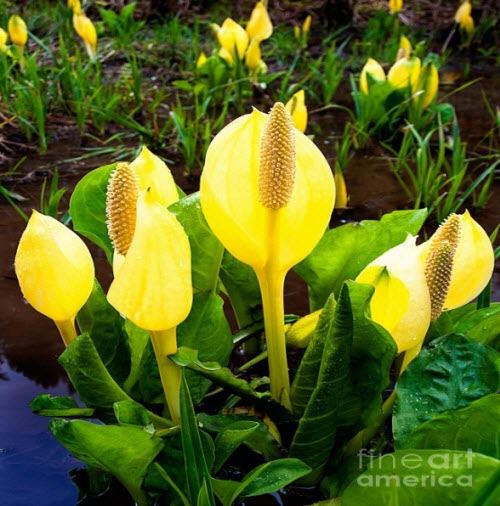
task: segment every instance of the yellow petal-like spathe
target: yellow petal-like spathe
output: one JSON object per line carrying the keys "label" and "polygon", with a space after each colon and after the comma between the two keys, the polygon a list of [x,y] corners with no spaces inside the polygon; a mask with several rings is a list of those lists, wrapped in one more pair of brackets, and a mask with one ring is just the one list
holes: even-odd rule
{"label": "yellow petal-like spathe", "polygon": [[38,311],[48,317],[58,322],[73,320],[90,295],[94,281],[94,265],[88,249],[82,240],[71,230],[55,219],[34,211],[22,236],[16,253],[15,266],[16,272],[22,292],[27,301]]}
{"label": "yellow petal-like spathe", "polygon": [[[491,278],[494,267],[494,251],[487,233],[470,215],[467,210],[461,217],[460,235],[453,262],[452,271],[448,292],[444,302],[443,311],[454,309],[462,306],[471,301],[481,293]],[[425,266],[432,242],[432,238],[419,246],[421,259]]]}
{"label": "yellow petal-like spathe", "polygon": [[367,74],[369,74],[373,78],[382,81],[386,79],[385,72],[380,64],[376,60],[369,58],[366,63],[361,72],[360,77],[360,89],[364,94],[368,94],[369,90]]}
{"label": "yellow petal-like spathe", "polygon": [[3,49],[6,45],[8,39],[8,35],[6,31],[4,29],[0,28],[0,49]]}
{"label": "yellow petal-like spathe", "polygon": [[68,0],[67,4],[68,8],[72,10],[74,14],[79,14],[81,11],[81,5],[80,0]]}
{"label": "yellow petal-like spathe", "polygon": [[469,16],[463,16],[460,23],[460,27],[469,35],[474,31],[474,20],[471,15],[467,15]]}
{"label": "yellow petal-like spathe", "polygon": [[305,103],[305,94],[304,90],[300,90],[295,93],[285,106],[288,111],[289,111],[294,125],[300,132],[304,133],[307,127],[308,116],[308,112]]}
{"label": "yellow petal-like spathe", "polygon": [[412,49],[412,47],[411,43],[407,37],[401,35],[400,42],[396,60],[399,60],[403,58],[409,58],[411,55]]}
{"label": "yellow petal-like spathe", "polygon": [[347,191],[344,175],[342,170],[339,165],[336,165],[334,171],[334,176],[336,191],[335,205],[335,209],[346,209],[348,200]]}
{"label": "yellow petal-like spathe", "polygon": [[201,52],[197,60],[196,67],[198,68],[200,67],[206,62],[207,58],[207,57],[204,52]]}
{"label": "yellow petal-like spathe", "polygon": [[439,76],[438,71],[433,62],[427,62],[422,68],[420,74],[417,89],[423,91],[422,96],[418,99],[422,109],[427,108],[433,101],[437,94],[439,86]]}
{"label": "yellow petal-like spathe", "polygon": [[[202,173],[200,191],[202,209],[211,228],[227,249],[238,259],[252,266],[257,272],[261,272],[272,258],[282,271],[286,271],[305,257],[317,243],[327,227],[334,204],[335,190],[332,172],[326,160],[317,147],[303,134],[295,129],[296,157],[296,167],[295,180],[290,198],[286,206],[278,210],[265,208],[258,201],[258,183],[261,140],[268,116],[254,109],[251,114],[240,117],[228,125],[214,138],[207,152],[205,168]],[[268,231],[269,213],[279,213],[278,228],[271,238]]]}
{"label": "yellow petal-like spathe", "polygon": [[90,57],[92,58],[96,55],[97,39],[97,33],[95,27],[92,22],[85,14],[83,11],[73,14],[73,25],[77,34],[81,37],[85,44],[86,49]]}
{"label": "yellow petal-like spathe", "polygon": [[8,32],[12,43],[20,47],[24,47],[26,45],[28,37],[28,33],[27,26],[23,19],[18,15],[12,15],[8,21]]}
{"label": "yellow petal-like spathe", "polygon": [[259,1],[254,8],[246,28],[246,31],[250,40],[255,39],[260,42],[270,37],[273,31],[273,26],[266,8],[263,3]]}
{"label": "yellow petal-like spathe", "polygon": [[389,9],[392,14],[400,12],[403,6],[403,0],[389,0]]}
{"label": "yellow petal-like spathe", "polygon": [[140,154],[129,166],[137,173],[141,190],[148,190],[152,199],[167,207],[179,199],[177,188],[170,170],[164,161],[154,154],[144,145]]}
{"label": "yellow petal-like spathe", "polygon": [[467,0],[461,4],[457,10],[455,14],[455,22],[462,24],[464,18],[469,17],[471,16],[472,6],[469,0]]}
{"label": "yellow petal-like spathe", "polygon": [[310,30],[312,19],[311,15],[308,15],[305,19],[302,26],[302,35],[306,37]]}
{"label": "yellow petal-like spathe", "polygon": [[258,68],[261,60],[261,56],[260,43],[258,39],[253,39],[250,43],[246,52],[245,57],[245,62],[248,68],[252,71]]}
{"label": "yellow petal-like spathe", "polygon": [[411,57],[409,58],[403,58],[399,60],[392,66],[387,75],[387,78],[395,88],[404,88],[410,86],[414,92],[415,91],[419,78],[421,67],[421,60],[417,57]]}
{"label": "yellow petal-like spathe", "polygon": [[189,240],[182,227],[172,213],[152,198],[149,192],[144,192],[139,198],[137,205],[137,224],[133,240],[126,256],[108,292],[108,302],[122,314],[140,327],[152,331],[158,331],[176,327],[188,316],[192,303],[191,266]]}
{"label": "yellow petal-like spathe", "polygon": [[217,37],[220,44],[225,51],[230,55],[234,61],[236,53],[241,61],[249,43],[249,38],[247,32],[240,25],[230,18],[227,18],[217,32]]}
{"label": "yellow petal-like spathe", "polygon": [[[431,305],[429,292],[427,287],[424,268],[419,257],[419,250],[415,245],[416,237],[408,236],[405,242],[389,250],[368,265],[356,280],[360,282],[372,276],[374,272],[371,268],[375,266],[384,267],[393,278],[392,283],[388,278],[386,285],[385,306],[397,306],[400,302],[405,308],[404,312],[395,309],[400,321],[393,321],[389,315],[384,313],[384,298],[375,300],[376,308],[371,308],[373,320],[384,326],[384,321],[389,328],[385,327],[390,332],[398,347],[399,352],[405,351],[415,346],[423,341],[430,323]],[[408,295],[407,300],[401,287],[394,279],[398,279],[406,288]],[[387,287],[391,287],[392,295],[388,294]],[[382,321],[375,319],[380,317]]]}

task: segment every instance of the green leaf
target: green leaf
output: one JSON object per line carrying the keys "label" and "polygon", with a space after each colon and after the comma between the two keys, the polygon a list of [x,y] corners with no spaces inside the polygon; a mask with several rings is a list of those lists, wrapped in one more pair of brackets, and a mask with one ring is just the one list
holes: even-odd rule
{"label": "green leaf", "polygon": [[209,471],[207,465],[192,403],[187,383],[183,373],[181,382],[180,399],[180,407],[181,429],[182,444],[185,461],[185,470],[190,498],[192,505],[196,503],[198,498],[204,481],[207,488],[206,496],[209,498],[208,504],[215,506],[213,495],[211,488],[211,480]]}
{"label": "green leaf", "polygon": [[70,451],[77,458],[91,465],[112,473],[122,482],[140,506],[148,504],[146,496],[141,486],[148,467],[160,451],[162,447],[162,441],[139,428],[132,427],[108,426],[98,425],[82,421],[67,421],[59,419],[53,419],[50,423],[49,428],[58,441]]}
{"label": "green leaf", "polygon": [[495,303],[488,307],[474,311],[469,313],[458,320],[455,325],[455,331],[482,343],[486,344],[500,352],[500,303]]}
{"label": "green leaf", "polygon": [[215,475],[219,470],[226,461],[245,440],[254,433],[259,426],[259,423],[250,421],[237,421],[225,427],[217,436],[215,440],[215,458],[212,471]]}
{"label": "green leaf", "polygon": [[205,413],[199,413],[198,418],[201,426],[206,430],[210,432],[219,433],[223,431],[229,426],[237,422],[250,422],[259,424],[257,429],[248,435],[244,442],[245,445],[253,451],[262,455],[265,460],[274,460],[284,457],[284,450],[278,443],[275,438],[271,435],[267,426],[262,420],[254,416],[250,416],[238,414],[233,414],[209,415]]}
{"label": "green leaf", "polygon": [[486,395],[494,393],[500,388],[500,354],[483,344],[459,334],[438,338],[431,342],[409,366],[397,384],[393,421],[393,430],[396,448],[400,448],[409,436],[419,425],[440,413],[466,407],[472,402]]}
{"label": "green leaf", "polygon": [[69,211],[73,222],[74,230],[80,233],[89,239],[98,246],[105,252],[109,262],[112,263],[113,251],[112,243],[108,235],[106,220],[106,192],[108,183],[111,173],[116,166],[116,163],[97,168],[83,177],[76,186],[70,200],[70,207]]}
{"label": "green leaf", "polygon": [[43,394],[34,398],[29,405],[33,412],[41,416],[60,417],[89,417],[93,415],[95,409],[89,408],[80,408],[73,397],[65,397],[59,396],[53,397],[49,394]]}
{"label": "green leaf", "polygon": [[286,458],[262,464],[254,469],[244,477],[241,483],[219,480],[213,480],[214,491],[224,506],[230,506],[239,497],[249,497],[272,493],[276,492],[287,485],[309,473],[311,469],[305,464],[298,459],[290,458]]}
{"label": "green leaf", "polygon": [[124,330],[124,320],[116,310],[109,304],[105,294],[96,279],[93,289],[89,298],[77,315],[77,319],[80,330],[89,334],[102,361],[108,371],[118,384],[122,385],[130,372],[130,351],[127,344],[127,336]]}
{"label": "green leaf", "polygon": [[130,363],[131,361],[130,373],[124,384],[124,388],[127,392],[131,392],[134,387],[139,381],[141,373],[141,362],[144,354],[150,341],[150,336],[148,331],[137,326],[129,320],[125,320],[124,329],[127,335],[130,352]]}
{"label": "green leaf", "polygon": [[347,488],[342,496],[341,506],[382,505],[414,506],[425,505],[451,505],[466,504],[467,500],[477,493],[500,466],[500,461],[477,453],[439,450],[408,450],[386,455],[370,462],[368,470],[361,474]]}
{"label": "green leaf", "polygon": [[179,498],[184,506],[190,506],[189,501],[182,491],[175,482],[160,464],[154,463],[156,470],[164,480],[177,494]]}
{"label": "green leaf", "polygon": [[310,466],[312,471],[303,482],[307,484],[313,484],[319,479],[335,442],[337,412],[348,378],[349,359],[353,336],[353,323],[348,287],[344,286],[336,306],[332,296],[328,301],[318,323],[314,338],[321,339],[324,343],[321,358],[321,363],[317,379],[317,383],[313,391],[309,393],[310,399],[301,418],[291,446],[289,455],[300,459]]}
{"label": "green leaf", "polygon": [[311,312],[323,307],[328,297],[333,292],[338,297],[343,280],[354,279],[367,264],[389,249],[403,242],[408,234],[416,235],[425,220],[427,213],[425,209],[415,211],[395,211],[382,217],[380,221],[366,220],[359,223],[350,223],[327,231],[310,255],[293,269],[305,280],[309,287],[311,306]]}
{"label": "green leaf", "polygon": [[233,308],[240,328],[246,327],[257,321],[262,321],[263,317],[262,301],[258,281],[254,271],[249,265],[242,263],[225,250],[223,257],[219,275]]}
{"label": "green leaf", "polygon": [[150,422],[147,410],[141,405],[135,402],[125,401],[120,401],[113,404],[113,408],[115,416],[119,424],[123,426],[133,426],[146,427]]}
{"label": "green leaf", "polygon": [[188,196],[169,206],[169,210],[175,215],[183,227],[189,239],[191,250],[192,272],[192,284],[195,289],[201,291],[215,291],[217,284],[220,267],[224,248],[220,242],[213,233],[207,223],[200,206],[199,191]]}
{"label": "green leaf", "polygon": [[498,422],[500,418],[500,394],[491,394],[475,401],[465,408],[444,412],[425,422],[412,432],[403,445],[403,449],[417,448],[422,449],[444,449],[465,451],[470,450],[474,452],[500,459],[500,426]]}

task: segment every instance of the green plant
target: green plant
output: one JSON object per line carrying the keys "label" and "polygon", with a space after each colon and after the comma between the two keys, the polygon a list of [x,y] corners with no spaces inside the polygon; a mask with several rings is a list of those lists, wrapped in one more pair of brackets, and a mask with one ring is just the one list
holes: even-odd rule
{"label": "green plant", "polygon": [[137,6],[136,1],[124,6],[118,14],[111,10],[100,8],[99,13],[107,30],[119,47],[124,50],[136,40],[138,34],[143,27],[145,23],[144,21],[136,21],[134,18],[134,13]]}

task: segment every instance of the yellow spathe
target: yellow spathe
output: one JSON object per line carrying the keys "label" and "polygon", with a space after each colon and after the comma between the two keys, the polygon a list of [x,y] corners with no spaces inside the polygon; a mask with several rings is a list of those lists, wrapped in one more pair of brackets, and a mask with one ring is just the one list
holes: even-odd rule
{"label": "yellow spathe", "polygon": [[368,80],[367,75],[368,73],[373,78],[382,81],[386,79],[386,74],[382,67],[375,59],[369,58],[363,68],[360,75],[360,89],[364,94],[368,94],[369,90]]}
{"label": "yellow spathe", "polygon": [[245,62],[249,70],[253,71],[258,68],[261,61],[261,56],[260,43],[258,39],[253,39],[250,43],[246,52],[245,57]]}
{"label": "yellow spathe", "polygon": [[217,39],[224,50],[231,56],[232,60],[235,60],[236,53],[241,61],[243,58],[249,42],[249,38],[247,32],[240,25],[230,18],[227,18],[217,32]]}
{"label": "yellow spathe", "polygon": [[455,22],[461,24],[463,23],[463,19],[471,16],[472,6],[469,0],[466,0],[460,5],[455,14]]}
{"label": "yellow spathe", "polygon": [[251,16],[246,27],[246,31],[248,35],[249,40],[255,39],[260,42],[269,38],[272,34],[273,30],[273,26],[266,8],[263,3],[259,1],[255,6],[251,14]]}
{"label": "yellow spathe", "polygon": [[[481,293],[491,278],[494,267],[494,252],[489,238],[484,229],[470,216],[469,211],[460,216],[460,226],[459,239],[453,262],[450,283],[443,307],[443,311],[454,309],[462,306],[471,301]],[[421,260],[425,265],[431,249],[433,237],[419,247]]]}
{"label": "yellow spathe", "polygon": [[[420,261],[418,249],[415,244],[416,238],[409,235],[405,242],[389,250],[369,264],[357,277],[356,281],[375,285],[375,292],[370,306],[373,320],[383,326],[390,332],[398,347],[398,351],[402,352],[414,347],[423,341],[430,323],[431,305],[429,292],[427,286],[424,267]],[[386,268],[381,270],[373,269],[375,267]]]}
{"label": "yellow spathe", "polygon": [[10,38],[12,43],[22,48],[26,45],[28,38],[28,33],[27,26],[24,20],[18,15],[14,14],[9,18],[7,27]]}
{"label": "yellow spathe", "polygon": [[6,31],[4,29],[0,28],[0,50],[3,50],[5,47],[8,39],[8,35]]}
{"label": "yellow spathe", "polygon": [[389,9],[392,14],[400,12],[403,6],[403,0],[389,0]]}
{"label": "yellow spathe", "polygon": [[188,237],[174,215],[152,197],[149,192],[145,192],[138,198],[137,209],[137,224],[132,242],[125,258],[108,292],[108,302],[122,314],[141,328],[153,331],[159,331],[175,327],[185,319],[189,313],[192,303],[191,268],[190,249]]}
{"label": "yellow spathe", "polygon": [[33,211],[31,217],[19,243],[15,260],[15,269],[22,292],[27,301],[38,311],[57,322],[73,321],[77,313],[85,303],[90,295],[94,281],[94,265],[88,249],[82,240],[71,230],[55,219]]}
{"label": "yellow spathe", "polygon": [[402,58],[395,63],[388,72],[387,77],[388,81],[396,88],[404,88],[410,86],[415,92],[419,77],[421,68],[421,60],[417,57],[411,57],[409,58]]}
{"label": "yellow spathe", "polygon": [[75,12],[73,16],[73,24],[74,28],[77,33],[83,40],[88,54],[91,58],[95,57],[97,44],[97,33],[95,27],[92,22],[85,14],[82,10],[81,12]]}
{"label": "yellow spathe", "polygon": [[[332,172],[326,160],[317,147],[303,134],[295,129],[296,155],[296,173],[290,200],[286,206],[276,210],[263,207],[258,200],[258,183],[261,139],[267,120],[267,115],[255,110],[250,114],[240,117],[228,125],[214,138],[207,152],[205,167],[201,176],[200,193],[202,209],[211,228],[224,245],[236,258],[250,265],[258,272],[262,272],[271,259],[274,266],[285,272],[309,254],[324,233],[329,221],[335,198],[335,190]],[[276,230],[271,236],[268,227],[270,213],[278,213]]]}
{"label": "yellow spathe", "polygon": [[140,154],[129,166],[134,170],[138,177],[141,190],[149,190],[150,197],[166,207],[179,200],[177,188],[170,170],[164,161],[154,154],[144,145]]}
{"label": "yellow spathe", "polygon": [[305,103],[305,94],[304,90],[300,90],[295,93],[285,106],[289,112],[291,116],[294,125],[300,132],[304,133],[307,127],[308,116],[308,112]]}
{"label": "yellow spathe", "polygon": [[417,98],[419,104],[421,104],[421,109],[427,108],[433,101],[438,93],[439,83],[439,75],[436,66],[431,62],[427,62],[421,69],[417,86],[417,90],[423,92],[421,98]]}

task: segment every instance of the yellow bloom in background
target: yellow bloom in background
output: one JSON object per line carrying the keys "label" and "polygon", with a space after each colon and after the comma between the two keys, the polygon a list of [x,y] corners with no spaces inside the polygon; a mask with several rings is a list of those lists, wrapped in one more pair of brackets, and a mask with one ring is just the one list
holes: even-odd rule
{"label": "yellow bloom in background", "polygon": [[76,32],[81,37],[84,42],[86,50],[90,58],[94,58],[96,54],[97,42],[97,33],[95,27],[90,19],[86,16],[83,11],[73,15],[73,25]]}
{"label": "yellow bloom in background", "polygon": [[401,36],[400,41],[400,43],[397,55],[396,61],[401,59],[404,58],[409,58],[411,55],[412,47],[411,43],[405,36]]}
{"label": "yellow bloom in background", "polygon": [[405,242],[387,251],[368,265],[356,278],[357,282],[370,284],[376,288],[370,305],[372,320],[381,325],[389,331],[398,346],[398,351],[402,352],[420,345],[423,341],[430,323],[431,302],[425,275],[425,270],[419,258],[419,251],[415,244],[416,237],[408,236]]}
{"label": "yellow bloom in background", "polygon": [[347,190],[344,176],[342,170],[337,163],[334,170],[334,176],[336,191],[335,205],[335,209],[345,209],[347,206],[348,197],[347,196]]}
{"label": "yellow bloom in background", "polygon": [[217,32],[217,38],[219,43],[225,51],[226,53],[230,55],[233,61],[235,60],[237,55],[240,60],[242,60],[249,43],[249,38],[247,32],[240,25],[230,18],[227,18]]}
{"label": "yellow bloom in background", "polygon": [[256,110],[233,121],[216,136],[208,149],[200,186],[200,195],[202,210],[212,230],[229,252],[241,261],[250,265],[257,274],[262,294],[272,397],[290,409],[289,382],[284,331],[283,283],[289,269],[307,256],[321,238],[329,222],[335,198],[335,190],[332,172],[326,160],[317,147],[304,135],[294,128],[289,114],[281,103],[276,103],[269,116]]}
{"label": "yellow bloom in background", "polygon": [[462,24],[464,18],[467,17],[471,16],[472,8],[471,1],[467,0],[460,5],[455,14],[455,22],[459,24]]}
{"label": "yellow bloom in background", "polygon": [[461,21],[460,26],[468,35],[471,35],[474,30],[475,25],[474,23],[474,19],[470,15],[468,16],[464,16]]}
{"label": "yellow bloom in background", "polygon": [[446,220],[429,240],[419,246],[421,260],[424,265],[428,264],[431,254],[444,242],[448,242],[452,245],[454,252],[452,256],[450,286],[440,287],[445,290],[445,294],[442,311],[454,309],[470,302],[480,294],[491,278],[494,267],[494,252],[489,238],[484,229],[470,216],[469,211],[461,215],[452,215]]}
{"label": "yellow bloom in background", "polygon": [[12,15],[8,21],[8,32],[12,43],[19,47],[21,50],[26,45],[28,38],[28,33],[27,26],[23,19],[18,15]]}
{"label": "yellow bloom in background", "polygon": [[391,14],[399,13],[401,10],[403,6],[403,0],[389,0],[389,9]]}
{"label": "yellow bloom in background", "polygon": [[34,211],[20,240],[15,259],[15,270],[24,297],[36,310],[55,321],[67,346],[76,336],[74,321],[76,315],[91,294],[94,281],[94,265],[87,246],[74,232],[55,219]]}
{"label": "yellow bloom in background", "polygon": [[260,63],[262,60],[261,56],[260,43],[258,39],[252,39],[249,45],[245,55],[245,62],[250,71],[253,71],[258,68]]}
{"label": "yellow bloom in background", "polygon": [[285,107],[289,111],[294,125],[300,132],[304,133],[307,127],[308,116],[308,112],[305,103],[305,94],[304,90],[298,90],[287,103]]}
{"label": "yellow bloom in background", "polygon": [[308,35],[310,30],[312,19],[311,15],[308,15],[305,19],[302,26],[302,33],[303,37],[307,38]]}
{"label": "yellow bloom in background", "polygon": [[409,58],[403,58],[399,60],[392,66],[387,75],[388,81],[396,88],[404,88],[410,86],[414,92],[418,82],[421,66],[421,60],[417,57],[411,57]]}
{"label": "yellow bloom in background", "polygon": [[79,14],[81,11],[81,5],[80,0],[68,0],[67,4],[68,8],[72,10],[74,14]]}
{"label": "yellow bloom in background", "polygon": [[204,52],[201,52],[197,60],[196,67],[198,68],[200,67],[206,62],[207,58],[207,57]]}
{"label": "yellow bloom in background", "polygon": [[437,95],[439,86],[439,76],[438,71],[434,63],[429,61],[422,68],[419,75],[419,79],[416,88],[418,91],[422,91],[421,96],[417,97],[417,103],[422,110],[428,107],[433,101]]}
{"label": "yellow bloom in background", "polygon": [[248,23],[246,27],[246,32],[248,35],[249,40],[255,39],[260,42],[269,38],[272,34],[273,30],[273,26],[266,8],[262,1],[258,1],[252,12]]}
{"label": "yellow bloom in background", "polygon": [[166,163],[153,153],[144,145],[140,154],[130,165],[137,175],[139,179],[140,189],[149,191],[150,197],[154,200],[167,207],[179,199],[177,188],[171,172]]}
{"label": "yellow bloom in background", "polygon": [[369,91],[369,87],[367,75],[368,73],[373,78],[382,81],[386,79],[385,72],[380,64],[376,60],[369,58],[363,68],[360,75],[360,91],[367,95]]}
{"label": "yellow bloom in background", "polygon": [[8,39],[8,35],[7,33],[4,29],[0,28],[0,50],[5,50]]}

